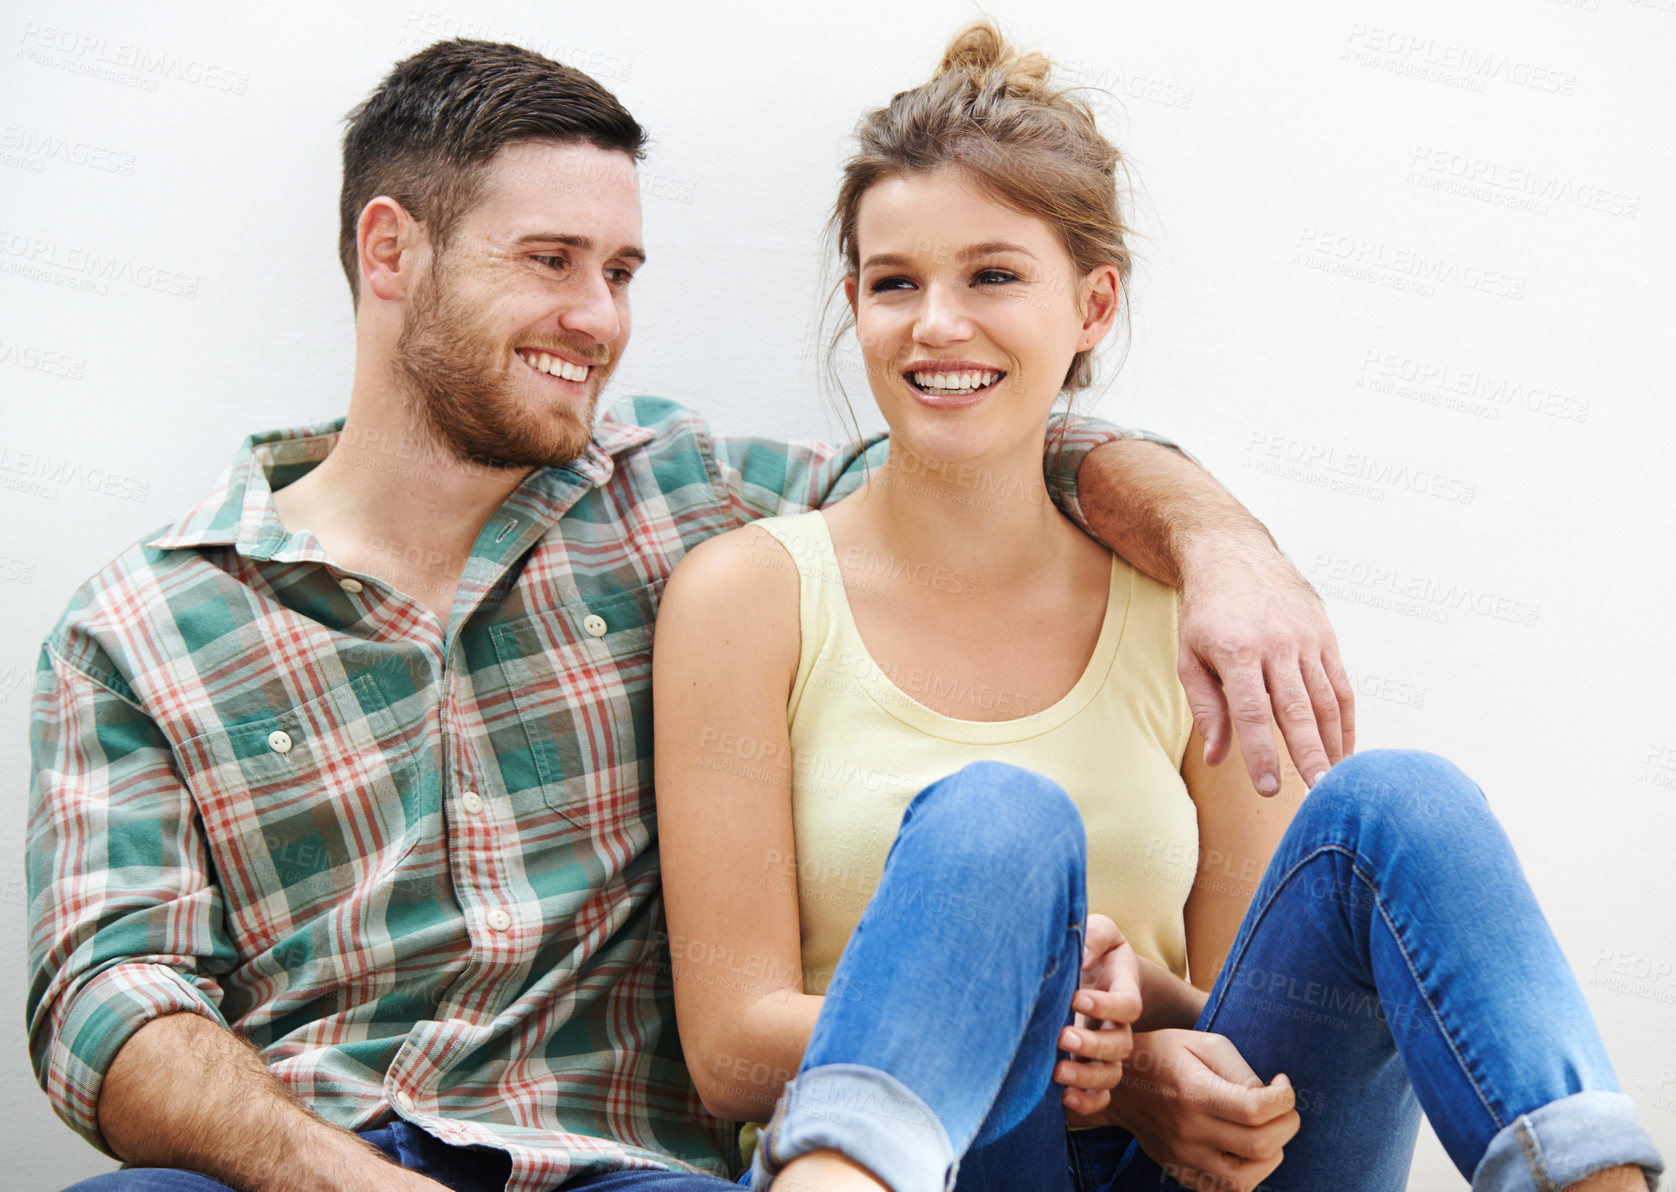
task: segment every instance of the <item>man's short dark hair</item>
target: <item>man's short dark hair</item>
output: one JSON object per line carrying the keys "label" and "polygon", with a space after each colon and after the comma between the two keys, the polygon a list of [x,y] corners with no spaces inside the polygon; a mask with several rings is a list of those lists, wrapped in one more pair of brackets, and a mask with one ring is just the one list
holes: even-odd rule
{"label": "man's short dark hair", "polygon": [[357,224],[362,211],[373,198],[388,194],[425,225],[433,248],[443,251],[458,220],[481,198],[483,168],[499,149],[510,143],[527,140],[589,144],[641,160],[645,155],[645,131],[610,92],[584,73],[517,45],[459,38],[438,42],[398,63],[374,91],[346,117],[340,209],[340,259],[358,304]]}

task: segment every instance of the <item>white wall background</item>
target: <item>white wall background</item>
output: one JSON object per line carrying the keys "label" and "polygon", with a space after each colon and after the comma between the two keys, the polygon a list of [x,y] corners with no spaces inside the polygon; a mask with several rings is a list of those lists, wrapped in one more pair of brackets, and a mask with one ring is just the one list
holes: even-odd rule
{"label": "white wall background", "polygon": [[[990,13],[1116,97],[1111,119],[1144,184],[1132,354],[1096,409],[1179,437],[1260,514],[1327,599],[1360,690],[1361,743],[1427,746],[1455,758],[1489,790],[1588,996],[1642,1122],[1676,1159],[1676,699],[1672,695],[1676,306],[1676,4],[1671,0],[1530,0],[1180,5],[991,0]],[[12,1188],[53,1189],[109,1166],[55,1120],[29,1074],[22,1032],[27,695],[38,644],[75,586],[123,546],[196,502],[249,431],[334,416],[345,404],[351,360],[350,308],[335,253],[339,119],[398,58],[444,35],[516,40],[595,73],[654,133],[645,213],[652,264],[636,283],[637,335],[616,387],[684,398],[725,431],[837,436],[841,426],[816,397],[812,328],[822,265],[816,245],[848,133],[860,111],[925,78],[948,34],[976,10],[962,0],[848,0],[844,5],[301,0],[258,7],[5,0],[0,14],[0,756],[0,821],[15,844],[0,864],[0,1111]],[[1428,1135],[1410,1188],[1463,1187]]]}

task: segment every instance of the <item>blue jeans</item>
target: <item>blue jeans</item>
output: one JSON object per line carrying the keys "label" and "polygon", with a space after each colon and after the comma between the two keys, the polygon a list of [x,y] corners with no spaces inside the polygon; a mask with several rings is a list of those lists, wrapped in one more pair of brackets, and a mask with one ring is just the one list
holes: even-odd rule
{"label": "blue jeans", "polygon": [[[1284,1070],[1295,1087],[1302,1124],[1264,1190],[1394,1192],[1404,1188],[1422,1108],[1458,1169],[1480,1191],[1558,1189],[1594,1171],[1633,1161],[1655,1176],[1663,1162],[1618,1087],[1577,982],[1535,903],[1509,843],[1477,787],[1445,760],[1421,752],[1375,751],[1343,761],[1306,798],[1265,873],[1196,1028],[1225,1035],[1265,1081]],[[864,1164],[896,1192],[1023,1190],[1118,1192],[1180,1188],[1117,1127],[1068,1132],[1051,1072],[1078,975],[1085,859],[1080,817],[1066,795],[1041,776],[987,762],[928,787],[910,804],[878,888],[834,975],[833,986],[857,993],[826,1002],[800,1068],[760,1141],[751,1174],[758,1190],[793,1156],[833,1148]],[[941,907],[975,908],[977,914],[908,914],[933,893]]]}
{"label": "blue jeans", "polygon": [[[430,1178],[456,1192],[502,1192],[512,1168],[505,1152],[486,1147],[456,1147],[442,1142],[407,1121],[398,1120],[382,1128],[363,1132],[361,1136],[403,1167]],[[683,1172],[636,1169],[574,1179],[561,1185],[568,1192],[727,1192],[735,1186],[719,1178]],[[65,1192],[234,1192],[226,1184],[186,1169],[128,1168],[80,1181]]]}

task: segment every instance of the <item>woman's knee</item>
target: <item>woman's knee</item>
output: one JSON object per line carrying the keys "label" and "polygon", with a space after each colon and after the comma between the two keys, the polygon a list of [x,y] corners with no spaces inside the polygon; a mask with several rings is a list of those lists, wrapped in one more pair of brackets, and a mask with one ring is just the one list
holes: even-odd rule
{"label": "woman's knee", "polygon": [[988,834],[1002,840],[1017,839],[1043,841],[1062,835],[1082,836],[1082,819],[1075,804],[1059,784],[1031,770],[1004,763],[986,761],[969,764],[957,772],[924,788],[910,805],[904,822],[946,817],[954,819],[968,831]]}
{"label": "woman's knee", "polygon": [[1446,843],[1454,833],[1494,823],[1481,789],[1451,761],[1430,752],[1411,750],[1374,750],[1353,755],[1334,766],[1307,796],[1297,818],[1304,828],[1366,835],[1392,829],[1413,841],[1433,834]]}

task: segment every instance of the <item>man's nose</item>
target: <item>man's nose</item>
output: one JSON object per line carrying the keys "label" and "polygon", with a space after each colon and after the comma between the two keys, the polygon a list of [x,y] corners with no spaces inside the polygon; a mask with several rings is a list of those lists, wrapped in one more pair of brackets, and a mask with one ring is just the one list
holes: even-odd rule
{"label": "man's nose", "polygon": [[567,294],[568,303],[559,313],[559,325],[567,331],[590,338],[604,345],[618,339],[622,325],[614,295],[604,278],[595,276]]}

